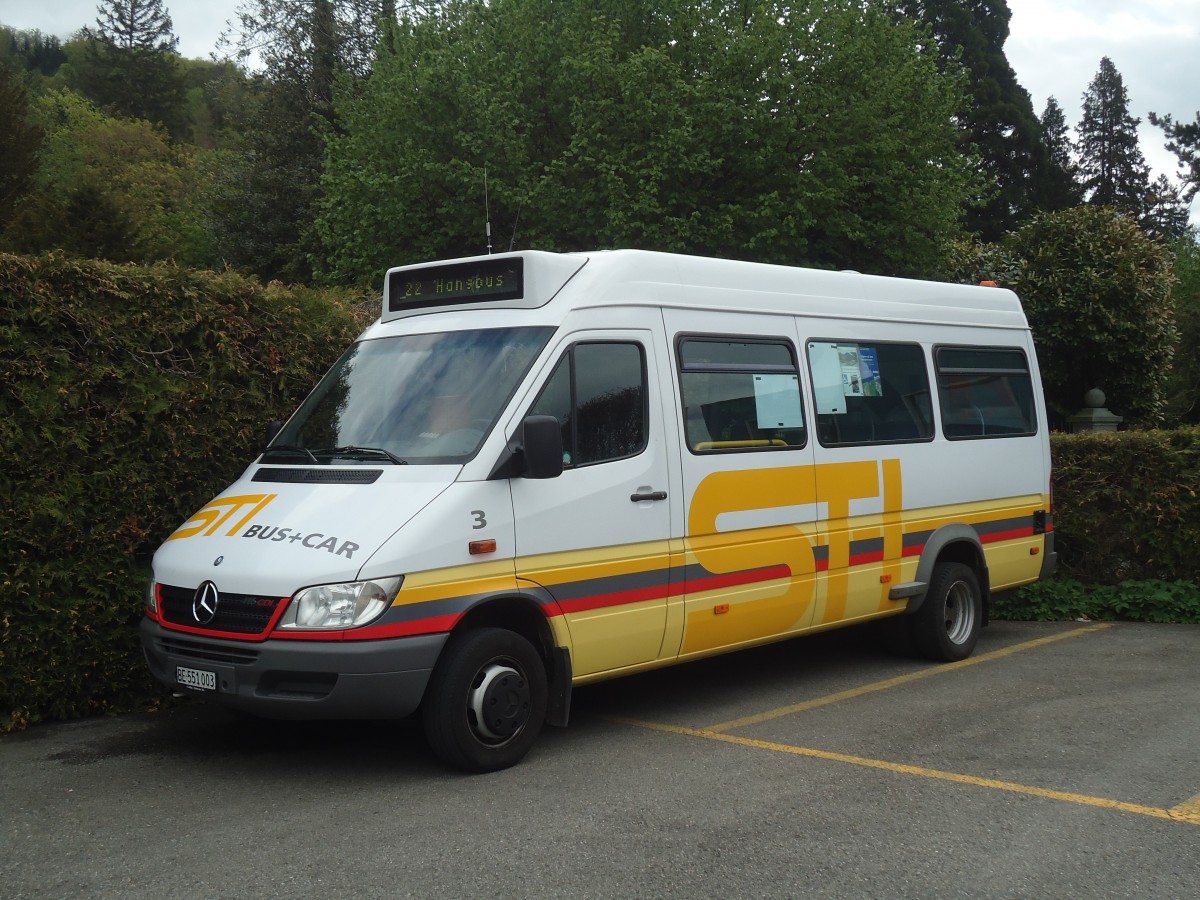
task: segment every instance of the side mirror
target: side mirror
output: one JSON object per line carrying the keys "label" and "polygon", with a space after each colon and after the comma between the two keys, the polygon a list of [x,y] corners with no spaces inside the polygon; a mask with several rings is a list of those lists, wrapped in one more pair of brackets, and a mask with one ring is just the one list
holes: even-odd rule
{"label": "side mirror", "polygon": [[276,420],[268,422],[265,432],[265,436],[264,449],[269,446],[274,439],[282,429],[283,425],[282,421]]}
{"label": "side mirror", "polygon": [[555,416],[533,415],[525,418],[521,426],[521,448],[523,460],[522,476],[533,479],[546,479],[558,477],[563,472],[563,447],[561,427]]}

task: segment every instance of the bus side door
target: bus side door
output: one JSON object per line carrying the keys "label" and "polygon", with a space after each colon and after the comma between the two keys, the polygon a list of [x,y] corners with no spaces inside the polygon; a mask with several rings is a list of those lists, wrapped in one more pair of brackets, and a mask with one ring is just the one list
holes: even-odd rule
{"label": "bus side door", "polygon": [[651,662],[662,656],[674,577],[671,539],[681,517],[677,437],[667,426],[674,414],[660,312],[651,309],[606,311],[605,323],[618,320],[635,327],[563,330],[552,352],[550,372],[525,415],[553,415],[561,424],[564,449],[564,470],[559,477],[545,480],[512,479],[512,494],[517,526],[517,577],[549,591],[562,611],[571,637],[573,674],[577,678]]}

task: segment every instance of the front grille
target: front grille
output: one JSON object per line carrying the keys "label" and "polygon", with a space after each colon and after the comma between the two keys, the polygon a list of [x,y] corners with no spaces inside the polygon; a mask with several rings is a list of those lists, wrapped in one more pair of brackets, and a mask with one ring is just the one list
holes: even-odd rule
{"label": "front grille", "polygon": [[255,649],[236,647],[215,646],[205,643],[170,637],[172,638],[160,638],[157,643],[161,651],[172,656],[202,662],[233,665],[252,665],[257,659],[260,653]]}
{"label": "front grille", "polygon": [[266,630],[276,610],[287,598],[220,592],[215,617],[209,622],[201,624],[194,615],[193,608],[197,589],[159,584],[160,613],[165,622],[209,630],[251,635],[260,635]]}

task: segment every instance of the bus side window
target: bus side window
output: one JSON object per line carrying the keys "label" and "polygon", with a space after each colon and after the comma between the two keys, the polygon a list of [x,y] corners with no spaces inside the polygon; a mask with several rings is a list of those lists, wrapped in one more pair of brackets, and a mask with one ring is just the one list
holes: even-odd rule
{"label": "bus side window", "polygon": [[565,467],[574,467],[634,456],[645,448],[647,440],[647,405],[646,370],[643,348],[636,343],[613,342],[575,343],[564,355],[528,414],[555,416],[562,430]]}
{"label": "bus side window", "polygon": [[1025,436],[1038,433],[1031,374],[1024,352],[1018,348],[941,347],[934,348],[943,436],[951,440]]}
{"label": "bus side window", "polygon": [[919,344],[891,343],[863,343],[844,341],[812,341],[808,343],[810,368],[817,402],[818,433],[822,446],[839,446],[926,441],[934,436],[928,371],[924,351]]}
{"label": "bus side window", "polygon": [[746,339],[687,335],[679,340],[677,348],[685,432],[689,449],[694,453],[781,449],[805,446],[807,438],[802,408],[798,371],[791,344],[781,339]]}

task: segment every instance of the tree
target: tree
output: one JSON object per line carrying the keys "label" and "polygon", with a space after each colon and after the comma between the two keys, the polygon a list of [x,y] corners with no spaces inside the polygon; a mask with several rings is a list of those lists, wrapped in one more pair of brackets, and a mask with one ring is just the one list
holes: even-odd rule
{"label": "tree", "polygon": [[1168,402],[1168,423],[1200,425],[1200,232],[1193,228],[1186,231],[1173,245],[1175,285],[1173,295],[1179,338],[1167,390]]}
{"label": "tree", "polygon": [[1177,156],[1182,170],[1180,174],[1184,184],[1182,197],[1185,202],[1190,202],[1200,190],[1200,111],[1197,111],[1194,123],[1176,122],[1170,114],[1160,117],[1154,112],[1149,112],[1149,118],[1152,124],[1163,129],[1167,140],[1166,148]]}
{"label": "tree", "polygon": [[[243,0],[238,10],[236,25],[231,33],[222,36],[221,46],[231,49],[246,65],[258,61],[264,70],[282,75],[286,80],[311,84],[322,63],[317,59],[323,54],[336,62],[336,67],[360,78],[369,74],[377,53],[383,26],[397,19],[397,0]],[[428,6],[436,8],[442,3],[410,0],[402,5],[412,11]]]}
{"label": "tree", "polygon": [[11,65],[21,71],[36,72],[43,76],[53,76],[62,64],[66,62],[66,55],[58,38],[51,35],[43,35],[39,30],[19,31],[5,27],[0,29],[0,57],[7,57]]}
{"label": "tree", "polygon": [[193,152],[171,142],[165,132],[145,121],[109,116],[72,91],[47,92],[37,103],[36,119],[45,132],[39,166],[30,188],[15,207],[6,235],[8,245],[23,253],[60,249],[72,255],[141,262],[169,259],[192,265],[207,265],[214,261],[203,228],[193,214],[196,177]]}
{"label": "tree", "polygon": [[184,127],[182,112],[185,90],[176,52],[178,40],[172,32],[173,24],[161,0],[103,0],[98,8],[97,30],[85,29],[87,67],[79,74],[84,94],[98,104],[128,118],[139,118],[167,126],[173,134],[180,134]]}
{"label": "tree", "polygon": [[897,4],[902,13],[929,26],[938,46],[944,71],[965,70],[967,77],[968,102],[960,114],[964,142],[975,147],[984,171],[994,186],[981,203],[968,210],[966,225],[986,240],[994,240],[1034,214],[1040,208],[1037,197],[1057,191],[1058,172],[1048,171],[1047,150],[1041,139],[1041,128],[1026,90],[1020,86],[1004,52],[1011,16],[1006,0],[903,0]]}
{"label": "tree", "polygon": [[1183,235],[1188,226],[1189,212],[1187,205],[1183,202],[1178,188],[1173,185],[1167,176],[1161,175],[1149,186],[1145,200],[1145,210],[1141,224],[1150,234],[1168,242],[1173,242]]}
{"label": "tree", "polygon": [[1171,301],[1171,256],[1164,245],[1143,232],[1132,219],[1112,208],[1090,205],[1040,216],[1004,241],[1007,252],[1020,261],[1009,285],[1022,297],[1035,339],[1048,406],[1059,427],[1081,407],[1085,391],[1098,387],[1107,395],[1107,406],[1134,425],[1151,426],[1162,422],[1166,401],[1165,392],[1176,336]]}
{"label": "tree", "polygon": [[31,120],[28,97],[16,74],[5,61],[0,60],[0,120],[7,124],[0,131],[0,159],[5,160],[0,170],[0,231],[8,221],[15,204],[30,186],[38,166],[38,158],[43,135],[42,129]]}
{"label": "tree", "polygon": [[1081,175],[1088,202],[1099,206],[1113,206],[1140,220],[1145,212],[1145,200],[1149,187],[1149,169],[1139,148],[1136,129],[1141,120],[1129,115],[1127,94],[1121,75],[1108,57],[1103,57],[1095,77],[1084,94],[1082,118],[1077,128]]}
{"label": "tree", "polygon": [[383,55],[359,90],[338,95],[339,132],[330,137],[317,225],[323,249],[315,263],[321,276],[332,281],[375,281],[396,262],[485,252],[485,178],[499,245],[569,250],[630,246],[906,274],[925,273],[937,264],[944,240],[958,229],[963,201],[980,185],[973,166],[959,151],[954,117],[962,102],[962,77],[940,78],[935,54],[923,51],[918,28],[851,0],[818,0],[799,12],[771,3],[735,8],[721,2],[497,0],[448,4],[439,14],[403,18],[392,55]]}
{"label": "tree", "polygon": [[1034,194],[1035,205],[1040,211],[1049,212],[1070,208],[1083,203],[1083,190],[1078,178],[1078,168],[1073,158],[1073,150],[1064,114],[1056,99],[1050,96],[1040,119],[1043,143],[1046,149],[1047,158],[1043,176],[1036,184]]}
{"label": "tree", "polygon": [[236,137],[222,152],[220,165],[211,167],[214,178],[204,204],[222,260],[269,278],[307,279],[312,274],[307,259],[314,204],[319,195],[326,134],[338,129],[333,101],[334,85],[341,76],[352,81],[368,74],[380,36],[381,11],[389,6],[389,0],[247,0],[239,10],[236,33],[222,38],[245,63],[257,61],[263,66],[246,81],[239,71],[226,78],[227,120]]}

